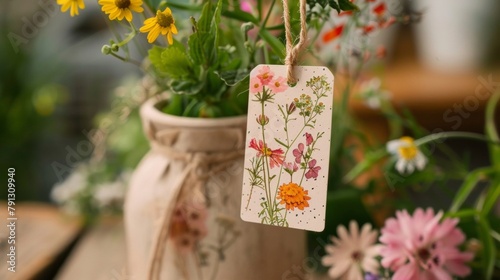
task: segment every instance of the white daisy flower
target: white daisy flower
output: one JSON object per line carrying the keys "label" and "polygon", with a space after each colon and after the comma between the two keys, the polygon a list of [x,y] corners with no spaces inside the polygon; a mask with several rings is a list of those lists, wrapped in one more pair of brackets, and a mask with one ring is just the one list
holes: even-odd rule
{"label": "white daisy flower", "polygon": [[397,171],[401,174],[405,174],[406,173],[411,174],[415,169],[422,170],[425,166],[427,162],[427,159],[414,143],[414,139],[410,137],[406,136],[399,139],[392,140],[387,143],[387,151],[397,157],[397,161],[395,167]]}
{"label": "white daisy flower", "polygon": [[360,86],[360,96],[364,101],[367,106],[372,109],[380,109],[383,101],[389,100],[391,96],[390,92],[382,89],[381,85],[381,80],[378,78],[373,78],[369,80],[364,82]]}
{"label": "white daisy flower", "polygon": [[379,254],[380,249],[380,245],[374,245],[377,239],[378,234],[376,230],[372,230],[371,224],[364,224],[360,233],[357,221],[351,221],[349,225],[350,234],[343,225],[337,226],[337,232],[338,238],[334,237],[331,238],[333,245],[326,245],[324,250],[328,253],[322,259],[322,265],[331,267],[328,272],[329,276],[334,279],[357,280],[363,280],[365,273],[370,273],[374,275],[378,275],[379,264],[376,258]]}

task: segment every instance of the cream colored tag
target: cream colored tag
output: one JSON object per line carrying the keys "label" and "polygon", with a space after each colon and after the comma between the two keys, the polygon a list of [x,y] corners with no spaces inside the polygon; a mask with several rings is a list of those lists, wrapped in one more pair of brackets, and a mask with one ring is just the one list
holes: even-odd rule
{"label": "cream colored tag", "polygon": [[334,76],[326,67],[308,66],[294,66],[294,73],[299,82],[293,87],[286,84],[287,65],[259,65],[250,73],[250,87],[244,174],[241,211],[241,217],[244,221],[315,231],[324,230],[326,203],[330,143]]}

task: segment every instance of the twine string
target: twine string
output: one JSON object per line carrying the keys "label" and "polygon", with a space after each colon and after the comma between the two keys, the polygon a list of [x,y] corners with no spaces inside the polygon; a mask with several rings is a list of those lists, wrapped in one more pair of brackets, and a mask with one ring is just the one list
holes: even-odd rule
{"label": "twine string", "polygon": [[306,0],[300,0],[300,30],[299,39],[298,43],[294,46],[291,32],[290,13],[288,5],[288,0],[283,0],[284,18],[285,31],[286,39],[286,50],[285,65],[287,65],[287,75],[288,83],[292,85],[296,84],[297,80],[293,73],[293,68],[296,64],[299,57],[299,55],[305,46],[307,39],[306,12]]}

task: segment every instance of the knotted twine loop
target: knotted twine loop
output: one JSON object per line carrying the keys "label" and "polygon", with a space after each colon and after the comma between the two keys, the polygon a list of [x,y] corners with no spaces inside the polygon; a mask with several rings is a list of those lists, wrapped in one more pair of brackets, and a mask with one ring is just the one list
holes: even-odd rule
{"label": "knotted twine loop", "polygon": [[[173,185],[174,193],[173,203],[169,203],[160,217],[160,224],[153,238],[151,246],[152,249],[149,261],[148,275],[146,279],[153,280],[159,279],[161,272],[161,266],[170,227],[171,218],[174,211],[175,205],[181,195],[182,196],[181,192],[189,194],[193,192],[204,193],[203,188],[210,177],[226,169],[234,160],[244,156],[244,149],[237,149],[228,151],[214,152],[209,153],[201,152],[181,152],[163,144],[157,140],[165,136],[172,135],[172,130],[168,130],[155,133],[148,133],[150,137],[151,145],[153,151],[157,152],[174,161],[180,161],[186,164],[183,173],[179,176],[179,180]],[[243,135],[238,135],[240,143]],[[239,148],[242,144],[238,143]]]}
{"label": "knotted twine loop", "polygon": [[283,0],[284,16],[284,20],[286,40],[286,50],[285,65],[288,65],[287,72],[287,79],[289,85],[295,85],[297,82],[297,80],[293,74],[293,68],[296,64],[299,56],[305,45],[307,40],[306,11],[306,0],[300,0],[300,27],[299,42],[294,46],[291,32],[290,15],[288,4],[288,0]]}

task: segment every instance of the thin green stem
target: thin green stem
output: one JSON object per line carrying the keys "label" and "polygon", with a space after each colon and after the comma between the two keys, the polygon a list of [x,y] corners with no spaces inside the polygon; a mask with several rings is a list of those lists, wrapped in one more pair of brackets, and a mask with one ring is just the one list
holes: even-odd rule
{"label": "thin green stem", "polygon": [[431,134],[423,137],[417,140],[415,140],[415,145],[420,146],[428,143],[431,142],[443,139],[454,138],[460,138],[471,139],[486,142],[488,143],[500,145],[500,142],[489,140],[485,135],[477,133],[469,132],[463,132],[459,131],[459,132],[452,131],[450,132],[443,132]]}

